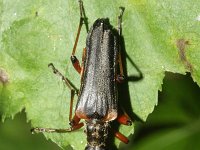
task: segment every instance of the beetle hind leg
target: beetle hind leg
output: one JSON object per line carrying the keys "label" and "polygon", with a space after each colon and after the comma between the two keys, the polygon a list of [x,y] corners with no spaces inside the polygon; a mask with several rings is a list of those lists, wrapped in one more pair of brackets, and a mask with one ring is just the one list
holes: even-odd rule
{"label": "beetle hind leg", "polygon": [[41,133],[46,132],[51,133],[55,132],[58,133],[62,133],[71,132],[75,130],[79,129],[84,126],[83,122],[80,123],[69,128],[63,129],[48,128],[43,128],[35,127],[37,128],[32,128],[31,131],[32,134],[37,133]]}
{"label": "beetle hind leg", "polygon": [[127,144],[129,143],[129,142],[128,138],[121,133],[116,131],[114,131],[114,133],[115,137],[119,139],[121,141]]}
{"label": "beetle hind leg", "polygon": [[43,128],[35,127],[37,128],[32,128],[31,131],[32,134],[37,133],[41,133],[46,132],[51,133],[55,132],[60,133],[70,132],[73,130],[70,128],[66,129],[62,129],[48,128]]}
{"label": "beetle hind leg", "polygon": [[129,116],[125,113],[123,114],[122,114],[117,117],[117,121],[121,124],[131,126],[132,124],[132,122]]}
{"label": "beetle hind leg", "polygon": [[[132,122],[129,116],[125,113],[125,112],[121,114],[117,117],[117,121],[121,124],[129,126],[133,125],[132,124]],[[114,131],[114,133],[115,137],[119,139],[121,141],[127,144],[129,142],[128,138],[121,133],[120,132]]]}
{"label": "beetle hind leg", "polygon": [[75,130],[79,129],[84,126],[84,123],[82,122],[80,122],[80,118],[79,118],[75,115],[72,120],[70,117],[70,123],[69,123],[71,127],[69,128],[63,129],[47,128],[38,128],[40,127],[32,128],[31,130],[32,134],[37,133],[41,133],[46,132],[51,133],[55,132],[58,133],[62,133],[71,132]]}

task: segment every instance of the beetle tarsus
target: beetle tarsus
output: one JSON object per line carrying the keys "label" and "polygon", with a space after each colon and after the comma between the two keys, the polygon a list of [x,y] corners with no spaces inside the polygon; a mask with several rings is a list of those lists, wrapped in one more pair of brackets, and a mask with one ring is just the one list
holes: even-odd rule
{"label": "beetle tarsus", "polygon": [[118,16],[122,17],[125,10],[125,7],[120,6],[119,8],[120,10],[120,15]]}
{"label": "beetle tarsus", "polygon": [[123,83],[125,78],[124,75],[118,75],[116,80],[117,80],[118,83]]}

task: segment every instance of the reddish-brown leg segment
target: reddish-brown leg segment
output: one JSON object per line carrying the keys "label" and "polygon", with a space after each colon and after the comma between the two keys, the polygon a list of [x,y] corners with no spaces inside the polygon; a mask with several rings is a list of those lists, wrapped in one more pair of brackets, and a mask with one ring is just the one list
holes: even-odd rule
{"label": "reddish-brown leg segment", "polygon": [[78,59],[77,59],[75,55],[76,49],[78,42],[82,26],[84,22],[85,19],[86,21],[86,17],[84,11],[83,2],[81,1],[79,1],[80,13],[80,20],[77,33],[75,42],[73,48],[71,56],[71,61],[76,71],[80,74],[82,70],[81,66]]}
{"label": "reddish-brown leg segment", "polygon": [[[132,122],[128,115],[125,113],[122,114],[117,117],[117,121],[121,124],[131,126],[132,124]],[[116,131],[114,132],[115,136],[116,137],[123,142],[127,144],[129,142],[128,138],[124,136],[124,135],[119,132]]]}
{"label": "reddish-brown leg segment", "polygon": [[78,73],[80,74],[82,69],[80,65],[79,60],[75,57],[77,56],[71,56],[71,61],[73,65],[73,66]]}
{"label": "reddish-brown leg segment", "polygon": [[123,114],[122,114],[117,117],[117,121],[121,124],[131,126],[132,124],[132,122],[128,115],[125,113]]}
{"label": "reddish-brown leg segment", "polygon": [[75,114],[72,120],[71,120],[69,124],[70,124],[72,130],[76,130],[79,129],[84,126],[84,124],[82,121],[80,124],[80,120],[82,120]]}
{"label": "reddish-brown leg segment", "polygon": [[129,141],[128,138],[119,132],[114,132],[115,136],[116,137],[121,141],[127,144],[128,144]]}
{"label": "reddish-brown leg segment", "polygon": [[83,67],[83,62],[85,58],[86,48],[83,49],[82,58],[82,62],[81,66],[80,63],[78,59],[77,60],[76,56],[72,55],[71,57],[71,61],[73,65],[73,66],[78,73],[81,74],[83,71],[84,65]]}

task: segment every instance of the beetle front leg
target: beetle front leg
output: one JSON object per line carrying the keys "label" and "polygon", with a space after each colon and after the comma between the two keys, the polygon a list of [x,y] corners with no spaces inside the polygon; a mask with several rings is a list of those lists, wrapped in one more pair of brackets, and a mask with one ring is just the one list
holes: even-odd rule
{"label": "beetle front leg", "polygon": [[122,29],[122,19],[123,13],[125,9],[124,7],[120,7],[120,13],[118,17],[118,27],[119,41],[119,45],[118,60],[120,74],[119,75],[118,74],[116,78],[117,82],[121,83],[122,81],[123,83],[124,78],[124,74],[122,60],[121,51],[122,47],[121,49],[121,43]]}
{"label": "beetle front leg", "polygon": [[81,74],[82,69],[80,64],[79,61],[75,55],[76,49],[78,42],[81,30],[83,24],[85,23],[87,32],[88,32],[87,18],[85,14],[84,8],[82,0],[79,0],[80,14],[80,19],[77,33],[75,42],[73,48],[71,56],[71,61],[76,71],[80,74]]}

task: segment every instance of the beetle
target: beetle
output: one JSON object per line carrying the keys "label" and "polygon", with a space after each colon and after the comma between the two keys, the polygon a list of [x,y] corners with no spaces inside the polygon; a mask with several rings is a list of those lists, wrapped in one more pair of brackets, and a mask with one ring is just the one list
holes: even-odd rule
{"label": "beetle", "polygon": [[[54,132],[61,133],[70,132],[79,129],[84,126],[84,122],[80,122],[81,118],[85,120],[86,127],[85,132],[87,136],[87,143],[86,150],[104,150],[109,148],[106,144],[111,121],[117,120],[121,124],[127,125],[131,125],[132,121],[125,112],[121,114],[118,113],[119,108],[118,103],[118,91],[117,84],[123,81],[124,78],[123,69],[121,58],[121,47],[120,40],[122,28],[121,25],[124,8],[120,6],[120,13],[118,17],[118,30],[114,29],[111,25],[108,18],[100,18],[95,21],[89,31],[87,36],[86,43],[86,47],[83,51],[82,62],[82,66],[79,61],[75,55],[77,43],[78,43],[81,28],[84,23],[87,24],[87,19],[86,17],[82,0],[79,0],[80,14],[80,20],[78,30],[71,57],[71,61],[75,69],[81,76],[81,82],[80,91],[73,86],[68,78],[65,77],[56,69],[51,62],[48,66],[52,68],[54,73],[62,77],[63,82],[64,81],[71,91],[71,97],[69,117],[70,124],[70,128],[64,129],[42,128],[35,127],[30,131],[35,132]],[[119,139],[125,143],[128,143],[128,138],[126,137],[118,131],[114,131],[114,135]],[[75,111],[75,115],[72,117],[73,100],[75,95],[78,95],[78,99]]]}

